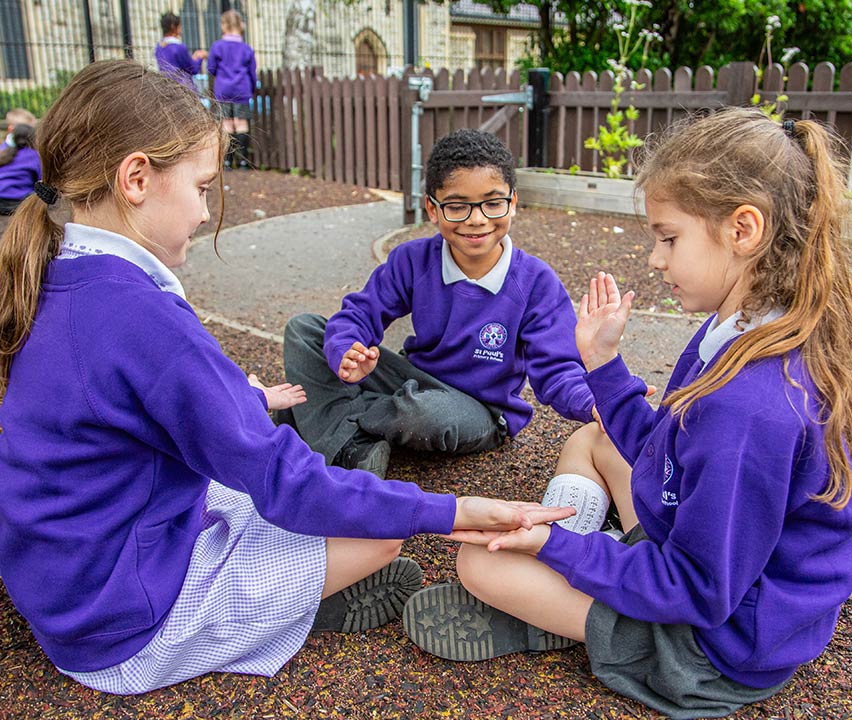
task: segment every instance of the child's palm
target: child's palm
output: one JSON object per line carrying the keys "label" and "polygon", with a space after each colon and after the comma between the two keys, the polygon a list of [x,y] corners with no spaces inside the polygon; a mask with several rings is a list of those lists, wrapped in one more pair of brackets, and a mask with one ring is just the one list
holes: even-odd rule
{"label": "child's palm", "polygon": [[589,292],[581,300],[576,329],[576,344],[587,369],[591,370],[607,362],[615,356],[626,324],[633,298],[633,292],[629,292],[622,298],[612,275],[600,272],[590,282]]}

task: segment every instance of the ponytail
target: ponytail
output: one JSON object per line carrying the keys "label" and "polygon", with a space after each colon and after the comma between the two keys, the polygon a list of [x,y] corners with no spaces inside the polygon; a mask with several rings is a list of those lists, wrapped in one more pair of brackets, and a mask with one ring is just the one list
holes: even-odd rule
{"label": "ponytail", "polygon": [[59,253],[62,237],[62,228],[50,218],[47,205],[32,193],[17,208],[0,242],[0,402],[5,393],[13,357],[23,346],[30,332],[35,316],[44,276],[49,262]]}
{"label": "ponytail", "polygon": [[796,386],[789,373],[789,353],[799,351],[817,390],[818,420],[824,427],[824,445],[830,470],[824,490],[813,498],[841,510],[852,498],[852,470],[848,453],[852,429],[852,365],[847,361],[852,343],[852,277],[848,245],[843,235],[844,220],[849,213],[845,196],[845,172],[837,139],[816,121],[795,121],[786,131],[758,111],[734,108],[674,128],[650,154],[639,175],[639,186],[670,194],[691,214],[713,221],[726,217],[743,203],[759,207],[766,220],[764,235],[749,268],[751,278],[740,308],[746,317],[763,314],[774,308],[784,308],[783,316],[739,336],[712,367],[687,386],[672,393],[664,401],[683,425],[685,413],[700,399],[721,388],[748,364],[770,357],[783,357],[787,381]]}

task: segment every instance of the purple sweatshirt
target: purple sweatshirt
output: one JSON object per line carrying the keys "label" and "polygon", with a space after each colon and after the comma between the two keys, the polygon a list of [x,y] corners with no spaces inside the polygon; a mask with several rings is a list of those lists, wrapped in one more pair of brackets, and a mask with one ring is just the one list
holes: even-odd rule
{"label": "purple sweatshirt", "polygon": [[177,37],[169,36],[162,38],[155,49],[155,56],[160,72],[169,75],[182,84],[194,90],[196,89],[193,80],[193,76],[199,73],[203,62],[202,57],[194,60],[186,47]]}
{"label": "purple sweatshirt", "polygon": [[243,372],[223,354],[184,299],[162,290],[138,267],[110,254],[51,262],[31,335],[13,360],[7,393],[0,409],[0,567],[11,599],[52,661],[64,669],[81,672],[105,668],[131,657],[152,638],[177,598],[201,524],[201,512],[210,477],[250,496],[262,517],[293,532],[322,536],[404,538],[419,532],[449,532],[455,517],[455,497],[422,492],[415,484],[380,480],[370,473],[326,466],[322,456],[312,452],[291,428],[272,424],[260,391],[250,387]]}
{"label": "purple sweatshirt", "polygon": [[[651,540],[629,548],[600,533],[581,536],[554,526],[538,558],[565,576],[571,585],[627,616],[651,622],[690,624],[700,647],[720,672],[749,687],[768,687],[788,679],[800,665],[818,657],[830,640],[842,605],[852,593],[852,503],[839,512],[810,498],[825,489],[829,472],[815,388],[798,352],[786,358],[773,358],[749,364],[724,387],[699,400],[685,416],[683,429],[664,406],[655,413],[644,398],[645,383],[630,375],[619,356],[587,376],[609,435],[632,467],[632,495],[637,518]],[[702,367],[697,350],[707,324],[686,347],[676,366],[667,392],[690,383]]]}
{"label": "purple sweatshirt", "polygon": [[0,167],[0,198],[7,200],[21,200],[33,192],[35,182],[41,179],[41,167],[39,155],[34,148],[25,147],[19,149],[10,163]]}
{"label": "purple sweatshirt", "polygon": [[584,379],[585,373],[574,340],[576,317],[571,301],[556,273],[543,261],[513,247],[510,269],[498,294],[464,281],[446,285],[442,278],[442,240],[441,234],[400,244],[390,253],[387,262],[375,269],[362,291],[346,295],[341,310],[330,318],[326,329],[324,349],[329,366],[336,373],[344,353],[358,340],[368,347],[381,343],[384,331],[393,320],[410,314],[414,332],[403,344],[407,359],[419,369],[485,403],[501,408],[512,437],[532,419],[532,407],[519,396],[528,378],[538,400],[570,419],[590,422],[593,397]]}
{"label": "purple sweatshirt", "polygon": [[214,96],[217,101],[248,104],[253,97],[256,84],[256,64],[254,52],[250,46],[243,41],[242,36],[233,34],[225,34],[223,38],[214,42],[210,49],[207,64],[208,73],[215,77]]}

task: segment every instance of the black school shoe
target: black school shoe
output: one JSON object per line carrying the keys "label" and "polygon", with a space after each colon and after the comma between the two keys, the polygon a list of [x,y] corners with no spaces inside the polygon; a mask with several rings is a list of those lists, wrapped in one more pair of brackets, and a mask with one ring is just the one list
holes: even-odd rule
{"label": "black school shoe", "polygon": [[321,601],[312,628],[312,632],[330,631],[347,633],[358,632],[378,627],[397,619],[401,614],[406,602],[422,585],[422,570],[416,562],[406,557],[398,557],[381,569]]}
{"label": "black school shoe", "polygon": [[516,652],[540,652],[565,648],[575,645],[576,641],[544,631],[482,602],[469,593],[458,583],[432,585],[412,594],[403,611],[403,625],[406,635],[422,650],[442,658],[457,661],[480,661]]}
{"label": "black school shoe", "polygon": [[353,438],[349,440],[333,459],[332,464],[347,469],[358,469],[371,472],[381,479],[385,479],[390,456],[391,449],[388,442],[375,436],[359,431]]}

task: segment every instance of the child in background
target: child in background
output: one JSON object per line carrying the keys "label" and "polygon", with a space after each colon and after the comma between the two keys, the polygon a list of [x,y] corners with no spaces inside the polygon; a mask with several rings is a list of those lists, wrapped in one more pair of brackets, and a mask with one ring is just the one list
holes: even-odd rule
{"label": "child in background", "polygon": [[187,87],[196,90],[193,77],[200,72],[203,60],[207,57],[207,52],[201,49],[194,51],[191,55],[181,40],[181,22],[179,16],[171,12],[166,12],[161,17],[161,25],[163,36],[155,49],[155,56],[160,72],[165,73]]}
{"label": "child in background", "polygon": [[[310,628],[360,631],[394,619],[422,577],[415,562],[398,557],[402,539],[419,532],[448,532],[453,528],[507,528],[560,518],[571,512],[521,503],[426,493],[413,483],[383,482],[368,473],[330,468],[291,429],[273,425],[266,410],[287,407],[300,400],[299,387],[251,385],[199,322],[171,269],[183,263],[193,232],[208,219],[207,190],[219,175],[226,136],[194,92],[129,60],[92,63],[77,74],[40,123],[38,140],[45,157],[44,180],[11,218],[0,249],[0,381],[0,565],[8,594],[57,668],[84,684],[109,693],[140,693],[214,670],[273,675],[301,646]],[[48,208],[60,198],[69,203],[73,220],[62,229],[52,221]]]}
{"label": "child in background", "polygon": [[[469,129],[453,132],[435,143],[426,168],[426,211],[439,232],[435,236],[403,243],[374,271],[362,291],[345,296],[340,310],[327,321],[318,315],[297,315],[285,329],[284,356],[288,378],[304,386],[310,402],[293,409],[293,423],[303,438],[331,464],[366,469],[382,477],[386,470],[391,446],[450,453],[468,453],[496,448],[507,435],[513,437],[531,420],[532,408],[520,395],[528,379],[538,399],[567,418],[587,422],[592,419],[593,396],[582,378],[585,372],[574,343],[575,315],[570,298],[557,275],[546,263],[514,247],[508,233],[516,207],[514,157],[494,135]],[[388,324],[410,313],[414,331],[400,354],[379,346]]]}
{"label": "child in background", "polygon": [[238,168],[249,169],[249,119],[251,115],[250,101],[253,97],[256,84],[256,62],[253,50],[243,39],[244,26],[242,18],[236,10],[227,10],[221,17],[222,38],[214,42],[210,49],[207,65],[208,72],[214,79],[214,96],[221,108],[223,128],[232,137],[225,159],[225,169],[231,169],[236,152]]}
{"label": "child in background", "polygon": [[34,185],[41,177],[41,166],[38,154],[34,147],[34,131],[37,120],[33,114],[21,107],[8,111],[5,117],[6,133],[5,141],[0,148],[0,215],[11,215],[23,199],[33,192]]}
{"label": "child in background", "polygon": [[[815,121],[785,121],[783,127],[757,110],[734,108],[669,128],[649,149],[637,179],[655,242],[650,260],[688,311],[714,313],[687,346],[676,365],[662,406],[655,413],[644,399],[645,384],[630,375],[617,351],[634,294],[621,296],[612,275],[597,274],[581,304],[576,338],[610,443],[585,427],[570,437],[565,450],[579,472],[610,488],[628,532],[619,543],[599,532],[581,536],[555,525],[507,534],[459,533],[458,575],[470,594],[455,585],[432,586],[412,596],[404,612],[405,631],[424,650],[455,659],[479,659],[531,646],[516,619],[585,643],[593,671],[604,684],[673,718],[719,717],[779,692],[800,665],[817,657],[831,640],[841,606],[852,594],[852,470],[848,451],[852,432],[852,369],[847,360],[852,341],[852,286],[848,248],[843,237],[845,170],[826,130]],[[466,641],[460,626],[483,618],[485,631]],[[601,467],[617,467],[612,442],[633,470],[600,473]]]}

